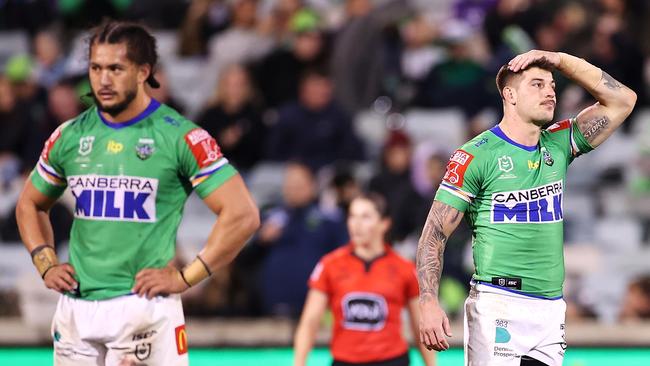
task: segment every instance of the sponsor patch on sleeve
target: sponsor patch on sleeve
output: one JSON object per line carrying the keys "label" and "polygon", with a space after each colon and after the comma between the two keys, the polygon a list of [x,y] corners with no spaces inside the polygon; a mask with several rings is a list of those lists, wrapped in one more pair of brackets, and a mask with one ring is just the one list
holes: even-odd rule
{"label": "sponsor patch on sleeve", "polygon": [[443,180],[458,187],[463,187],[464,175],[469,165],[475,156],[463,150],[459,149],[454,152],[448,163],[446,172],[444,176]]}
{"label": "sponsor patch on sleeve", "polygon": [[216,141],[208,132],[201,128],[195,128],[187,133],[185,136],[185,140],[189,147],[200,169],[207,167],[223,156]]}
{"label": "sponsor patch on sleeve", "polygon": [[41,155],[41,159],[47,163],[48,161],[49,163],[49,155],[52,148],[61,135],[61,127],[58,127],[50,136],[46,141],[42,150]]}
{"label": "sponsor patch on sleeve", "polygon": [[557,122],[550,126],[547,130],[552,133],[560,131],[568,128],[571,127],[571,121],[568,119],[558,122]]}
{"label": "sponsor patch on sleeve", "polygon": [[187,338],[187,334],[185,329],[185,325],[184,324],[175,328],[175,335],[177,350],[178,355],[180,355],[184,354],[188,352]]}

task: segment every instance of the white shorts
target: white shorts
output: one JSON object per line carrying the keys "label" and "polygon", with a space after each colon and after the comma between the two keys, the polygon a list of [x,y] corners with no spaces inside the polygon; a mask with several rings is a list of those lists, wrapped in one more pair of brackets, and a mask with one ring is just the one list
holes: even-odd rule
{"label": "white shorts", "polygon": [[464,353],[466,366],[520,366],[521,356],[529,356],[551,366],[561,366],[567,345],[565,338],[565,320],[566,304],[562,298],[553,300],[536,298],[519,294],[485,284],[472,283],[469,295],[465,303],[464,324]]}
{"label": "white shorts", "polygon": [[96,301],[81,300],[62,295],[59,300],[52,324],[52,333],[54,340],[54,366],[89,366],[93,365],[108,366],[152,366],[156,365],[183,366],[188,365],[187,342],[181,298],[178,294],[165,297],[157,297],[150,300],[136,295],[128,295],[106,300]]}

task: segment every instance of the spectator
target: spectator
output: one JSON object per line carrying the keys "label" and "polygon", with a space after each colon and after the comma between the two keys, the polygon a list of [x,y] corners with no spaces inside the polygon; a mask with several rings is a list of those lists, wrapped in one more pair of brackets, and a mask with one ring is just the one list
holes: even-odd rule
{"label": "spectator", "polygon": [[332,83],[328,76],[320,71],[309,71],[304,75],[300,84],[299,100],[288,104],[280,108],[277,123],[272,128],[269,140],[267,156],[272,160],[284,161],[301,158],[311,167],[317,170],[338,160],[361,160],[364,156],[363,145],[353,131],[350,118],[332,98]]}
{"label": "spectator", "polygon": [[384,63],[384,42],[383,29],[408,16],[412,12],[407,0],[392,0],[374,8],[370,0],[348,0],[346,4],[347,22],[335,37],[331,62],[332,74],[335,86],[336,99],[340,101],[347,113],[354,113],[369,107],[374,100],[380,95],[383,89]]}
{"label": "spectator", "polygon": [[630,283],[627,290],[620,313],[619,318],[622,321],[634,321],[650,319],[650,276],[646,275],[639,278]]}
{"label": "spectator", "polygon": [[5,77],[0,75],[0,183],[5,184],[16,178],[29,154],[26,150],[24,142],[27,141],[30,131],[33,127],[33,122],[28,111],[29,105],[19,102],[13,92],[11,84]]}
{"label": "spectator", "polygon": [[245,171],[253,167],[261,158],[267,129],[262,120],[261,111],[255,99],[255,95],[248,71],[242,65],[231,65],[223,71],[214,97],[208,108],[201,113],[198,121],[211,135],[215,136],[223,152],[236,167]]}
{"label": "spectator", "polygon": [[33,73],[38,85],[48,90],[59,81],[64,75],[66,68],[66,59],[63,54],[60,39],[54,31],[44,30],[38,33],[35,37],[33,43],[35,63]]}
{"label": "spectator", "polygon": [[284,203],[279,207],[270,211],[263,223],[257,239],[258,245],[268,247],[268,252],[262,263],[258,281],[265,313],[269,315],[279,315],[297,318],[302,308],[307,291],[307,280],[311,271],[321,257],[326,253],[345,243],[347,239],[343,216],[327,214],[321,210],[317,204],[317,187],[312,172],[307,166],[297,163],[291,163],[287,165],[283,191]]}
{"label": "spectator", "polygon": [[231,12],[226,0],[194,0],[190,4],[184,20],[179,31],[179,55],[184,57],[195,56],[202,56],[207,55],[207,44],[209,39],[214,35],[226,30],[230,24]]}
{"label": "spectator", "polygon": [[310,69],[324,66],[326,59],[326,51],[324,35],[319,28],[319,20],[316,14],[308,10],[302,10],[292,17],[290,24],[292,38],[287,47],[279,47],[261,61],[255,68],[256,79],[266,103],[270,107],[276,107],[297,98],[298,94],[298,87],[300,76]]}
{"label": "spectator", "polygon": [[384,145],[381,158],[382,159],[379,172],[370,180],[369,187],[369,191],[381,194],[386,199],[393,227],[390,233],[390,237],[391,241],[401,241],[411,232],[395,225],[401,221],[400,214],[398,209],[407,198],[413,196],[413,189],[410,179],[410,164],[412,157],[412,151],[410,138],[404,133],[400,131],[392,131],[388,137]]}
{"label": "spectator", "polygon": [[274,45],[272,38],[263,32],[258,21],[257,13],[258,7],[258,0],[232,0],[232,22],[230,27],[226,30],[212,37],[208,45],[209,53],[213,63],[217,68],[234,63],[245,63],[258,60],[272,50]]}

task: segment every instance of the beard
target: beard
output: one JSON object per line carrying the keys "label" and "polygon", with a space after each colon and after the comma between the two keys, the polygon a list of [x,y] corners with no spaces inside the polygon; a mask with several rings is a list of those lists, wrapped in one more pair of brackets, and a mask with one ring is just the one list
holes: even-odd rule
{"label": "beard", "polygon": [[124,95],[124,99],[111,106],[107,106],[103,105],[99,99],[97,98],[96,93],[92,90],[92,95],[93,99],[99,110],[107,113],[114,118],[128,108],[131,103],[137,95],[137,89],[126,91]]}

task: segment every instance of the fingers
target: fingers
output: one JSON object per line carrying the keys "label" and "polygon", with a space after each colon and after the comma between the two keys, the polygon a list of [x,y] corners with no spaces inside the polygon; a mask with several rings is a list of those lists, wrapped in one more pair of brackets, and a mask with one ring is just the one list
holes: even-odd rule
{"label": "fingers", "polygon": [[44,280],[46,287],[55,290],[59,292],[66,292],[73,291],[77,288],[78,284],[73,276],[75,272],[72,266],[68,264],[62,264],[54,267],[49,270],[45,275]]}
{"label": "fingers", "polygon": [[447,337],[451,337],[453,336],[451,330],[451,328],[448,317],[446,316],[444,316],[443,321],[443,328],[444,332]]}

